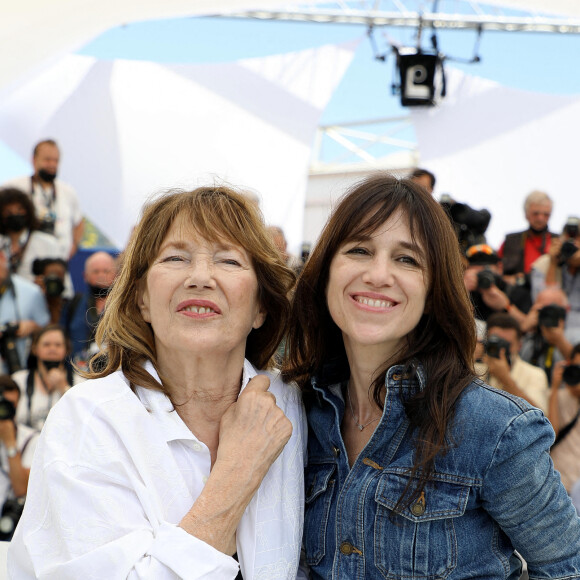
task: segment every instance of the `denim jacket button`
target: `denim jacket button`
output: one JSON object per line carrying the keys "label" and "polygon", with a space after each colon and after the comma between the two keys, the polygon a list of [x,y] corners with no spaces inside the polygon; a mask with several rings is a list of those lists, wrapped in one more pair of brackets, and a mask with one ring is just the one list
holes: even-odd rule
{"label": "denim jacket button", "polygon": [[338,447],[334,446],[333,446],[332,450],[335,457],[338,457],[340,453],[340,449]]}
{"label": "denim jacket button", "polygon": [[349,555],[353,553],[353,545],[347,542],[343,542],[340,546],[340,552],[344,555]]}

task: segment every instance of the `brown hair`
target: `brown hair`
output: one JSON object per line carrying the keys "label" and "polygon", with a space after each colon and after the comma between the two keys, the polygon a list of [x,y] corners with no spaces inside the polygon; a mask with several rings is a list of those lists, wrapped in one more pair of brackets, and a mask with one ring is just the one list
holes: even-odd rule
{"label": "brown hair", "polygon": [[[32,231],[39,229],[39,223],[37,219],[34,204],[30,195],[19,189],[10,187],[0,188],[0,217],[1,219],[4,208],[8,205],[19,204],[25,210],[27,222],[25,228]],[[7,235],[2,218],[0,221],[0,234]]]}
{"label": "brown hair", "polygon": [[[396,212],[401,210],[408,220],[411,236],[425,251],[425,272],[428,288],[425,310],[418,324],[407,336],[400,350],[389,360],[385,362],[372,386],[374,400],[381,407],[381,392],[384,388],[386,372],[392,364],[403,364],[410,373],[416,370],[417,361],[423,366],[426,377],[425,388],[403,403],[415,434],[415,462],[410,475],[419,479],[411,493],[411,482],[399,501],[409,503],[419,495],[434,470],[435,457],[446,450],[446,436],[454,415],[455,403],[473,376],[472,361],[476,342],[475,327],[471,304],[463,282],[463,272],[458,241],[447,216],[439,204],[421,187],[409,179],[398,179],[386,173],[377,173],[355,185],[340,201],[327,223],[303,271],[296,288],[283,373],[284,380],[296,380],[306,394],[311,390],[310,377],[318,374],[321,386],[349,378],[349,369],[341,332],[330,316],[326,302],[326,290],[332,258],[343,244],[372,234]],[[324,378],[323,368],[333,367],[330,380]]]}
{"label": "brown hair", "polygon": [[265,368],[271,365],[271,359],[283,337],[289,320],[290,304],[287,296],[295,281],[294,273],[283,264],[265,228],[259,210],[241,194],[228,187],[200,187],[192,191],[171,190],[145,206],[141,220],[134,230],[125,252],[121,256],[119,272],[107,301],[105,310],[96,332],[96,340],[101,350],[90,362],[90,372],[83,375],[89,378],[107,376],[120,368],[131,384],[166,391],[142,366],[146,360],[150,360],[158,372],[154,336],[151,326],[143,319],[138,304],[139,281],[144,279],[172,224],[179,215],[206,240],[225,239],[243,247],[249,253],[258,281],[258,300],[267,315],[261,327],[250,332],[246,344],[246,357],[256,368]]}
{"label": "brown hair", "polygon": [[521,328],[519,322],[515,318],[508,314],[500,312],[496,312],[489,316],[487,320],[487,332],[489,335],[489,330],[494,327],[504,329],[511,329],[516,331],[517,339],[521,338],[522,334]]}

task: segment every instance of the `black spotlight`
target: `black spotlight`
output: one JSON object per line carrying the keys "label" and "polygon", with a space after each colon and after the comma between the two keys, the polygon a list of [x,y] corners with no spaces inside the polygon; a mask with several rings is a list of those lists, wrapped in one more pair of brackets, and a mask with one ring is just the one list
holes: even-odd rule
{"label": "black spotlight", "polygon": [[397,53],[397,64],[400,76],[400,93],[402,106],[434,106],[439,99],[445,95],[445,80],[443,66],[443,57],[437,51],[425,51],[412,48],[398,48]]}

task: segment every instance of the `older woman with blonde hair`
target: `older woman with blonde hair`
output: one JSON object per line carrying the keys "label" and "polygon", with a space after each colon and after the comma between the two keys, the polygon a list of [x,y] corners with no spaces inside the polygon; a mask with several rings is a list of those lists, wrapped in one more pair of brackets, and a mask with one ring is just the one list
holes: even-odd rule
{"label": "older woman with blonde hair", "polygon": [[257,372],[267,367],[286,329],[290,308],[287,297],[295,275],[282,263],[257,210],[243,196],[225,187],[209,187],[187,192],[170,192],[149,204],[131,238],[96,335],[102,351],[92,360],[87,382],[70,390],[52,411],[43,430],[31,476],[27,504],[9,554],[9,569],[13,578],[216,578],[295,578],[298,564],[302,520],[305,423],[299,393],[272,372]]}

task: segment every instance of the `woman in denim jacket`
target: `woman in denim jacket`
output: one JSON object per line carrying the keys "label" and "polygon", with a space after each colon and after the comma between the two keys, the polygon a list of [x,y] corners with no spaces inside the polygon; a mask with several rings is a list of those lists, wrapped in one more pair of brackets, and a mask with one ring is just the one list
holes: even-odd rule
{"label": "woman in denim jacket", "polygon": [[517,397],[493,389],[474,377],[472,365],[475,340],[473,312],[464,285],[457,239],[443,208],[426,191],[409,181],[378,173],[355,186],[338,204],[304,270],[295,293],[293,325],[288,342],[285,378],[297,380],[303,389],[309,418],[309,457],[306,478],[305,553],[313,579],[412,579],[519,578],[522,564],[515,549],[527,560],[530,578],[580,578],[580,522],[548,455],[554,432],[542,412]]}

